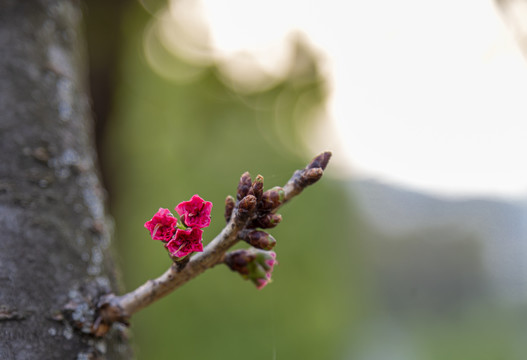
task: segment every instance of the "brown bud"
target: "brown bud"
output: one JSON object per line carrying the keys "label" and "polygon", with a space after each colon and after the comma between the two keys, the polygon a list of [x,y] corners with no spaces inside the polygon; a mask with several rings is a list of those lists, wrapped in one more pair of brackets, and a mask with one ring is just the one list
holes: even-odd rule
{"label": "brown bud", "polygon": [[263,176],[259,175],[258,175],[253,182],[249,191],[248,194],[256,197],[257,201],[260,201],[261,198],[263,193],[263,184],[264,180]]}
{"label": "brown bud", "polygon": [[239,201],[245,197],[248,193],[250,188],[251,188],[251,177],[249,173],[250,172],[246,172],[242,174],[238,185],[236,198]]}
{"label": "brown bud", "polygon": [[241,216],[246,216],[250,214],[256,207],[257,201],[256,203],[256,198],[252,195],[247,195],[239,202],[238,206],[238,210]]}
{"label": "brown bud", "polygon": [[229,196],[226,197],[225,202],[225,212],[224,214],[226,222],[229,222],[230,219],[234,208],[235,206],[235,201],[233,197],[229,195]]}
{"label": "brown bud", "polygon": [[239,272],[240,274],[245,275],[249,274],[248,264],[255,259],[253,254],[247,250],[242,249],[227,253],[224,261],[227,266],[233,271]]}
{"label": "brown bud", "polygon": [[263,231],[251,231],[246,235],[244,239],[247,243],[256,248],[264,250],[269,250],[273,249],[276,244],[276,240],[269,234]]}
{"label": "brown bud", "polygon": [[254,228],[258,227],[264,229],[273,228],[279,224],[282,220],[282,216],[279,214],[269,213],[252,220],[251,222],[248,226],[248,228]]}
{"label": "brown bud", "polygon": [[322,168],[311,168],[305,170],[300,177],[299,181],[299,185],[303,187],[305,187],[311,185],[316,182],[323,176],[323,172],[324,172]]}
{"label": "brown bud", "polygon": [[284,200],[285,194],[284,190],[280,187],[275,187],[266,191],[262,194],[262,198],[259,204],[259,210],[264,211],[271,211],[278,207],[282,204]]}
{"label": "brown bud", "polygon": [[316,156],[306,168],[307,169],[321,168],[323,170],[325,169],[332,155],[332,153],[328,151],[326,151]]}

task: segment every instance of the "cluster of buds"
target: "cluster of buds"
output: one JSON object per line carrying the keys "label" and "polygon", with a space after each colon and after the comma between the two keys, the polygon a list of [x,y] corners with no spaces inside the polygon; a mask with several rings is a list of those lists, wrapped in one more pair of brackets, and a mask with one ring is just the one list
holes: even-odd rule
{"label": "cluster of buds", "polygon": [[[276,254],[270,251],[276,244],[276,240],[265,231],[256,229],[268,229],[273,228],[281,222],[282,216],[274,212],[284,203],[285,193],[281,187],[275,187],[264,192],[264,178],[259,174],[253,181],[249,173],[245,172],[241,177],[237,189],[236,198],[228,196],[225,202],[225,220],[229,222],[235,210],[243,216],[248,215],[247,222],[243,230],[238,234],[239,238],[255,248],[263,251],[244,250],[227,254],[226,263],[232,270],[240,273],[244,278],[252,280],[260,290],[269,282],[273,266],[276,262]],[[265,259],[272,259],[272,265],[257,264]],[[248,214],[244,214],[245,209],[251,209]],[[235,264],[243,264],[239,266]]]}
{"label": "cluster of buds", "polygon": [[178,204],[175,209],[181,220],[179,223],[177,219],[168,209],[160,208],[151,220],[147,221],[144,225],[148,230],[153,240],[159,240],[163,242],[172,259],[177,262],[182,260],[188,255],[194,252],[199,252],[203,251],[202,236],[203,232],[202,228],[209,226],[211,221],[210,216],[211,215],[212,203],[204,200],[196,194],[189,201],[185,201]]}
{"label": "cluster of buds", "polygon": [[[232,211],[236,206],[237,201],[240,205],[245,199],[254,197],[256,204],[254,212],[249,222],[245,229],[253,229],[257,228],[266,229],[272,228],[278,225],[282,219],[281,215],[274,213],[284,201],[285,195],[284,190],[280,187],[275,187],[264,192],[263,189],[263,177],[259,174],[253,182],[249,173],[245,172],[241,177],[237,190],[236,200],[231,196],[227,197],[225,203],[225,219],[228,223],[232,215]],[[242,239],[250,243],[247,237]],[[252,245],[258,247],[257,245]]]}
{"label": "cluster of buds", "polygon": [[271,280],[271,274],[275,265],[277,264],[275,252],[258,250],[251,248],[246,250],[238,250],[228,253],[225,258],[225,262],[230,269],[241,274],[243,278],[250,280],[260,289],[267,285]]}

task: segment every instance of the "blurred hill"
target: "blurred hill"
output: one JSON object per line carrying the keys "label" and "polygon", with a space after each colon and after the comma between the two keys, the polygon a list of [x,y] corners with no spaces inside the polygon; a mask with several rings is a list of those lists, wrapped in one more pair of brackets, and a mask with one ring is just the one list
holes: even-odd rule
{"label": "blurred hill", "polygon": [[350,182],[350,189],[373,224],[390,233],[397,233],[404,232],[418,228],[422,229],[439,226],[449,226],[462,224],[464,228],[471,229],[483,233],[508,230],[506,234],[494,234],[509,237],[511,234],[525,232],[526,201],[507,202],[503,200],[478,198],[442,198],[438,196],[427,195],[419,192],[386,184],[373,180],[358,180]]}
{"label": "blurred hill", "polygon": [[382,360],[403,359],[408,360],[439,359],[524,359],[527,348],[524,341],[527,331],[525,327],[527,296],[526,240],[527,236],[527,209],[525,201],[511,201],[477,198],[442,198],[370,180],[358,180],[348,182],[348,189],[362,218],[361,242],[364,246],[366,283],[370,283],[371,299],[377,308],[366,321],[361,333],[355,337],[347,359],[369,359]]}
{"label": "blurred hill", "polygon": [[[501,300],[526,301],[527,294],[527,207],[525,202],[478,198],[452,199],[432,196],[370,180],[351,181],[350,190],[366,220],[379,233],[374,241],[380,253],[388,253],[392,260],[383,262],[395,265],[394,255],[398,253],[409,255],[400,259],[408,267],[419,271],[424,278],[431,280],[422,272],[427,269],[437,275],[442,272],[450,278],[442,281],[458,284],[461,290],[473,289],[472,296],[479,298],[485,294],[489,298]],[[435,287],[436,291],[440,291],[439,287]],[[394,269],[384,269],[388,272]],[[427,257],[426,262],[421,258]]]}

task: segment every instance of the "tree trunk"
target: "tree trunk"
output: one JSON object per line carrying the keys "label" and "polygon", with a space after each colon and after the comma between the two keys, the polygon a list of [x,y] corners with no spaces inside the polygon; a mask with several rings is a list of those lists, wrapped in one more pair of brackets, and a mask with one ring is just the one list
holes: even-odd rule
{"label": "tree trunk", "polygon": [[[89,98],[87,94],[85,45],[81,27],[82,17],[79,0],[0,0],[0,359],[128,359],[131,355],[123,330],[116,328],[106,339],[95,339],[72,327],[60,312],[69,301],[92,300],[100,293],[116,289],[116,282],[108,252],[111,230],[104,206],[104,193],[98,177]],[[71,315],[75,321],[93,315],[87,307],[83,313],[78,309]]]}

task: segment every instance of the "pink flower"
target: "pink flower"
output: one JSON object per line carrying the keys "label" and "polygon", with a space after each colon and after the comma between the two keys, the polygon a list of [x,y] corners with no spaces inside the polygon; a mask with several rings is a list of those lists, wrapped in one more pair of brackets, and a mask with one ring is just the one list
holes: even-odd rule
{"label": "pink flower", "polygon": [[171,255],[177,258],[181,258],[193,252],[199,252],[203,251],[202,236],[203,230],[196,228],[193,228],[185,230],[177,229],[176,236],[165,245],[165,246]]}
{"label": "pink flower", "polygon": [[209,226],[211,221],[210,216],[212,207],[212,203],[204,200],[200,197],[198,195],[194,195],[189,201],[182,202],[176,206],[175,210],[180,216],[183,223],[188,227],[192,227],[203,228]]}
{"label": "pink flower", "polygon": [[177,218],[172,215],[168,209],[160,208],[150,221],[147,221],[144,225],[150,233],[152,239],[156,240],[160,240],[164,242],[168,242],[172,238],[176,231],[177,222]]}

